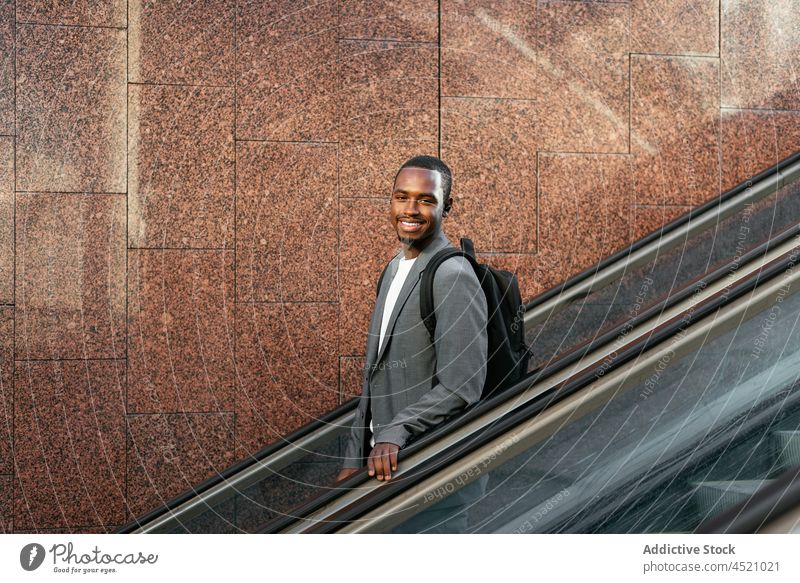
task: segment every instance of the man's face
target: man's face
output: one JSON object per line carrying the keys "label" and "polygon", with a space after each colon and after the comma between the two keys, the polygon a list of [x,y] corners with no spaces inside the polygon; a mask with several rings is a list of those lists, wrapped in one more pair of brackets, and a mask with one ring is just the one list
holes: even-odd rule
{"label": "man's face", "polygon": [[429,239],[440,230],[444,205],[442,187],[442,178],[440,173],[432,170],[417,168],[404,168],[399,173],[395,181],[391,199],[391,221],[401,242],[407,245],[420,248]]}

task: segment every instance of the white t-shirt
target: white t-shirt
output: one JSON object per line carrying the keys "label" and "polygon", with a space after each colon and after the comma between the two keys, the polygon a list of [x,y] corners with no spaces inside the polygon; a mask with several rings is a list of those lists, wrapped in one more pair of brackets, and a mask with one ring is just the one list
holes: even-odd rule
{"label": "white t-shirt", "polygon": [[[379,340],[378,353],[380,352],[392,312],[406,278],[416,258],[410,259],[401,258],[398,264],[398,269],[388,291],[383,313]],[[373,448],[375,443],[373,434],[370,438],[370,444]],[[372,419],[370,422],[370,432],[372,435],[373,429]]]}

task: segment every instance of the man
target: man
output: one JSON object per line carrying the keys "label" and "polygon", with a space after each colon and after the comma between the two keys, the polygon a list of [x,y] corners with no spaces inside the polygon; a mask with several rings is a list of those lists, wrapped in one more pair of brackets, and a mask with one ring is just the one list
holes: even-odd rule
{"label": "man", "polygon": [[442,230],[442,223],[452,208],[453,200],[450,195],[451,175],[448,166],[436,157],[417,156],[404,163],[395,177],[390,205],[390,220],[402,247],[399,253],[391,260],[377,297],[369,328],[362,395],[346,447],[344,465],[336,481],[349,477],[366,464],[369,475],[387,481],[396,470],[398,453],[407,443],[479,399],[486,376],[488,341],[486,328],[488,312],[486,299],[471,264],[464,257],[453,257],[440,264],[434,277],[433,292],[436,320],[435,340],[433,344],[420,315],[419,302],[421,274],[430,258],[439,250],[452,246]]}

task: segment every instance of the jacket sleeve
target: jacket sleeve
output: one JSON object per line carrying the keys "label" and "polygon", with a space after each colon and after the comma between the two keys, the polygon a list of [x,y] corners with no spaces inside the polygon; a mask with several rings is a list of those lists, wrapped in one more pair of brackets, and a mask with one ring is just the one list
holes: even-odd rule
{"label": "jacket sleeve", "polygon": [[418,436],[479,399],[485,382],[488,347],[487,321],[488,311],[486,299],[473,268],[464,257],[444,261],[437,270],[434,279],[433,292],[436,320],[434,343],[436,355],[436,384],[416,402],[409,405],[395,415],[393,420],[375,434],[375,441],[393,443],[402,448],[413,437]]}
{"label": "jacket sleeve", "polygon": [[347,439],[344,452],[344,458],[342,468],[359,468],[363,466],[362,461],[361,444],[365,436],[364,415],[365,406],[368,407],[368,397],[360,397],[359,405],[355,412],[353,421]]}

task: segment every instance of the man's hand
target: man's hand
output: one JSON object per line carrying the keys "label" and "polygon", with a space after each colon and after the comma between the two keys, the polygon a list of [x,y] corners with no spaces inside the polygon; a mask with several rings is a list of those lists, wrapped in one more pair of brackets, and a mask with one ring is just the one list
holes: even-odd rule
{"label": "man's hand", "polygon": [[370,476],[374,476],[379,480],[389,480],[391,477],[391,472],[397,470],[397,461],[399,446],[395,444],[386,442],[376,443],[369,456],[367,462],[368,472]]}
{"label": "man's hand", "polygon": [[358,471],[361,468],[343,468],[336,477],[335,482],[339,482],[349,477]]}

